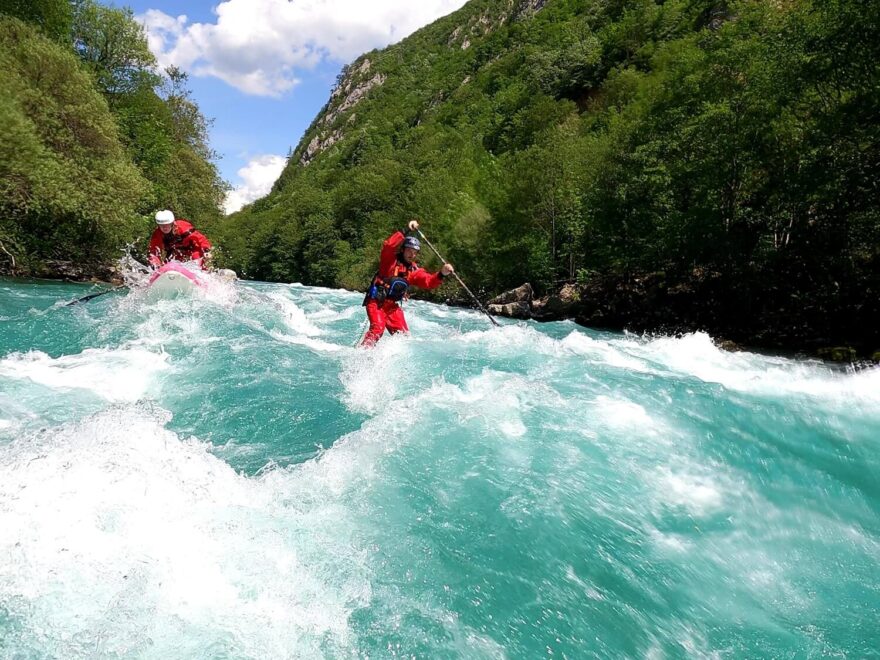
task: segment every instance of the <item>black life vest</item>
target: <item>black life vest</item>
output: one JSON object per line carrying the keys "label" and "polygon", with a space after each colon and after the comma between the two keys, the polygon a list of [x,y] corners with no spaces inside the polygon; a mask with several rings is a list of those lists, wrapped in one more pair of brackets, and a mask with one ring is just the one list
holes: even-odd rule
{"label": "black life vest", "polygon": [[181,250],[183,241],[195,231],[195,227],[180,233],[177,233],[173,231],[163,235],[163,243],[166,254],[173,255]]}
{"label": "black life vest", "polygon": [[371,300],[376,300],[380,305],[387,299],[398,303],[406,297],[409,285],[408,280],[409,274],[419,268],[413,263],[408,264],[398,257],[388,276],[384,278],[377,273],[374,277],[365,297],[364,306]]}

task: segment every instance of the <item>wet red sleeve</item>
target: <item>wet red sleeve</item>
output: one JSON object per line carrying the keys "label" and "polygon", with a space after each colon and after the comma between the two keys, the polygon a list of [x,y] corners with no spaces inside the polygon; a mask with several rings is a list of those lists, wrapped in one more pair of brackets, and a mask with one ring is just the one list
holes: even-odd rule
{"label": "wet red sleeve", "polygon": [[403,232],[397,231],[388,238],[383,244],[380,257],[379,271],[380,277],[388,277],[392,268],[396,262],[398,252],[405,239]]}
{"label": "wet red sleeve", "polygon": [[434,289],[438,287],[442,284],[443,280],[439,273],[430,273],[423,268],[418,268],[418,269],[409,273],[407,279],[410,284],[423,289]]}
{"label": "wet red sleeve", "polygon": [[151,237],[149,249],[149,259],[150,263],[156,266],[160,266],[164,245],[161,230],[155,229]]}
{"label": "wet red sleeve", "polygon": [[212,249],[212,244],[203,234],[197,231],[193,231],[193,233],[189,235],[188,240],[193,247],[193,253],[201,252],[200,257],[206,252]]}

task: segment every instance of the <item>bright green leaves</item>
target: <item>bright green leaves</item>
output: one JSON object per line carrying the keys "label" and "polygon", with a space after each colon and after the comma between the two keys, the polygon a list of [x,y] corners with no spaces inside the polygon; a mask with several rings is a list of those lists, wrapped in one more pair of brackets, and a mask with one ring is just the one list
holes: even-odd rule
{"label": "bright green leaves", "polygon": [[135,21],[132,10],[105,6],[91,0],[81,0],[77,4],[73,19],[73,39],[74,47],[81,60],[92,70],[102,91],[107,95],[132,93],[141,88],[153,88],[161,82],[153,70],[156,64],[155,58],[148,48],[143,26]]}
{"label": "bright green leaves", "polygon": [[0,105],[1,123],[0,184],[4,193],[1,203],[4,214],[20,225],[18,244],[27,246],[28,253],[58,257],[67,256],[75,252],[87,259],[94,257],[119,237],[118,229],[130,219],[137,201],[146,190],[146,181],[129,161],[119,140],[116,125],[106,103],[72,53],[36,33],[32,28],[12,19],[0,19],[0,77],[3,89],[8,91]]}

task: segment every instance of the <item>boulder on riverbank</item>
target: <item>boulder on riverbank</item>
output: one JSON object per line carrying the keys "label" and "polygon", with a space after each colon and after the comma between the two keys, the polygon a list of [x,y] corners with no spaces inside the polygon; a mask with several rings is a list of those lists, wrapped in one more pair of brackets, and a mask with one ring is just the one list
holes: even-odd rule
{"label": "boulder on riverbank", "polygon": [[733,352],[731,353],[741,352],[745,349],[739,344],[730,340],[725,339],[715,340],[715,345],[720,349],[727,352]]}
{"label": "boulder on riverbank", "polygon": [[493,306],[504,306],[512,303],[530,305],[533,299],[534,293],[531,284],[525,283],[519,287],[505,292],[495,297],[488,301],[488,305]]}
{"label": "boulder on riverbank", "polygon": [[98,263],[80,263],[64,260],[46,260],[26,265],[17,265],[17,269],[5,268],[0,268],[0,275],[6,275],[16,277],[29,277],[76,282],[102,282],[114,284],[122,284],[124,280],[116,264]]}
{"label": "boulder on riverbank", "polygon": [[520,319],[528,319],[532,317],[531,307],[534,294],[532,287],[528,282],[519,287],[505,292],[488,301],[487,308],[490,314],[511,318]]}
{"label": "boulder on riverbank", "polygon": [[858,356],[857,352],[853,347],[845,346],[839,346],[837,347],[830,347],[820,348],[817,352],[818,357],[826,361],[842,363],[851,363],[856,361]]}
{"label": "boulder on riverbank", "polygon": [[573,312],[582,299],[582,292],[581,288],[574,284],[564,284],[558,293],[549,295],[533,301],[531,307],[532,317],[538,319],[548,318],[555,319],[561,317],[566,317]]}
{"label": "boulder on riverbank", "polygon": [[528,319],[532,317],[529,304],[524,302],[512,302],[504,304],[489,304],[488,309],[489,313],[498,316],[519,319]]}

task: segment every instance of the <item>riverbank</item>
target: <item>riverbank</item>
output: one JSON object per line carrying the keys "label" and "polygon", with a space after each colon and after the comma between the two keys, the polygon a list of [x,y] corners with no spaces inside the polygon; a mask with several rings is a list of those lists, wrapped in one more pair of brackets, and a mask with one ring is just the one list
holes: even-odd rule
{"label": "riverbank", "polygon": [[66,260],[47,260],[25,265],[18,263],[13,267],[10,263],[0,264],[0,277],[43,279],[82,283],[102,283],[116,285],[124,283],[123,277],[117,265],[105,263],[78,263]]}
{"label": "riverbank", "polygon": [[489,311],[500,316],[541,321],[572,320],[585,327],[673,335],[703,331],[716,338],[721,347],[736,350],[741,346],[762,350],[781,351],[838,362],[855,363],[867,360],[880,363],[880,340],[877,336],[877,320],[880,316],[876,299],[867,292],[862,300],[847,299],[842,293],[837,296],[818,293],[808,297],[800,296],[781,285],[762,287],[759,279],[741,280],[734,285],[719,273],[697,269],[685,277],[673,278],[662,272],[647,273],[626,278],[611,276],[594,277],[584,284],[566,284],[548,295],[538,297],[528,283],[489,300]]}

